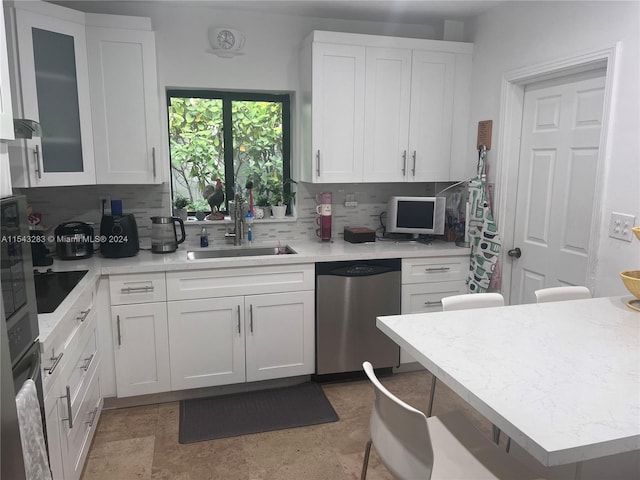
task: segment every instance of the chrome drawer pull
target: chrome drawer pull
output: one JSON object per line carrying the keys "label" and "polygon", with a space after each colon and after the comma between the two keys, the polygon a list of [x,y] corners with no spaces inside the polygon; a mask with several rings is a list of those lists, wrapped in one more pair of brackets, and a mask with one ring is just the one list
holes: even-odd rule
{"label": "chrome drawer pull", "polygon": [[427,268],[426,267],[425,272],[429,273],[436,272],[441,272],[448,271],[452,268],[448,267],[439,267],[435,268]]}
{"label": "chrome drawer pull", "polygon": [[425,304],[423,305],[428,306],[442,306],[442,301],[428,301],[423,303]]}
{"label": "chrome drawer pull", "polygon": [[319,178],[320,174],[320,150],[317,150],[316,158],[317,162],[316,169],[316,173]]}
{"label": "chrome drawer pull", "polygon": [[35,170],[37,174],[38,179],[42,179],[42,168],[41,166],[39,146],[36,143],[34,151],[34,156],[36,164]]}
{"label": "chrome drawer pull", "polygon": [[250,331],[253,335],[253,306],[254,305],[250,304]]}
{"label": "chrome drawer pull", "polygon": [[73,420],[71,403],[70,388],[68,384],[66,387],[66,395],[59,398],[65,399],[64,398],[68,399],[67,400],[67,411],[68,417],[66,418],[62,418],[61,421],[68,421],[69,430],[73,428]]}
{"label": "chrome drawer pull", "polygon": [[153,170],[153,174],[154,180],[156,177],[156,151],[155,147],[152,147],[152,154]]}
{"label": "chrome drawer pull", "polygon": [[139,287],[125,287],[121,289],[121,293],[126,294],[141,292],[151,292],[155,289],[154,288],[153,286],[143,286]]}
{"label": "chrome drawer pull", "polygon": [[240,305],[238,305],[237,308],[237,321],[238,333],[241,334],[241,318]]}
{"label": "chrome drawer pull", "polygon": [[407,161],[406,154],[406,150],[404,150],[402,156],[403,164],[402,171],[402,175],[405,176],[406,174],[406,165]]}
{"label": "chrome drawer pull", "polygon": [[120,321],[120,317],[121,316],[117,315],[117,336],[118,346],[121,346],[121,330]]}
{"label": "chrome drawer pull", "polygon": [[98,407],[96,406],[90,413],[89,411],[90,419],[90,420],[83,423],[90,425],[88,426],[91,427],[92,427],[96,416],[98,411]]}
{"label": "chrome drawer pull", "polygon": [[91,310],[91,308],[86,309],[88,310],[82,311],[81,311],[79,316],[75,317],[81,322],[84,322],[89,314]]}
{"label": "chrome drawer pull", "polygon": [[414,149],[412,156],[413,161],[412,176],[415,177],[416,165],[416,152]]}
{"label": "chrome drawer pull", "polygon": [[94,352],[91,356],[85,359],[84,360],[85,364],[81,367],[80,368],[86,372],[91,364],[92,361],[95,355],[95,353]]}
{"label": "chrome drawer pull", "polygon": [[53,363],[50,367],[46,367],[45,370],[48,370],[48,374],[52,374],[55,369],[58,365],[63,356],[63,353],[61,353],[56,357],[52,357],[49,359],[53,361]]}

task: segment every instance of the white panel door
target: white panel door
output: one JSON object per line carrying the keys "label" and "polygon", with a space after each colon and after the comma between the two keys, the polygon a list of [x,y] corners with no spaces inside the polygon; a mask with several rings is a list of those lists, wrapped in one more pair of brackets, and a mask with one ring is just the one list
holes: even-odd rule
{"label": "white panel door", "polygon": [[160,144],[160,119],[157,80],[155,39],[154,32],[96,27],[87,27],[87,33],[92,109],[96,158],[96,170],[97,184],[139,184],[158,183],[162,180],[161,165],[157,164]]}
{"label": "white panel door", "polygon": [[166,302],[112,306],[112,328],[114,339],[117,397],[123,397],[170,391],[169,353]]}
{"label": "white panel door", "polygon": [[348,45],[313,43],[312,59],[312,131],[313,181],[320,183],[362,182],[364,115],[365,69],[365,47]]}
{"label": "white panel door", "polygon": [[315,337],[314,304],[315,300],[313,290],[287,293],[245,296],[246,365],[247,381],[254,381],[315,373]]}
{"label": "white panel door", "polygon": [[366,65],[364,155],[363,179],[367,182],[395,182],[404,181],[407,177],[407,158],[409,123],[411,76],[411,50],[368,47],[366,51]]}
{"label": "white panel door", "polygon": [[532,85],[525,90],[514,242],[514,246],[521,249],[522,257],[513,259],[511,287],[511,304],[535,302],[534,290],[547,287],[570,285],[584,285],[586,281],[590,234],[591,230],[603,108],[605,79],[604,71],[596,71]]}
{"label": "white panel door", "polygon": [[414,50],[412,60],[412,76],[408,163],[408,171],[407,180],[412,181],[436,181],[449,180],[454,101],[456,56],[452,53],[428,52]]}
{"label": "white panel door", "polygon": [[187,389],[245,382],[244,311],[244,296],[178,301],[168,302],[169,345],[171,362],[171,386],[173,391]]}

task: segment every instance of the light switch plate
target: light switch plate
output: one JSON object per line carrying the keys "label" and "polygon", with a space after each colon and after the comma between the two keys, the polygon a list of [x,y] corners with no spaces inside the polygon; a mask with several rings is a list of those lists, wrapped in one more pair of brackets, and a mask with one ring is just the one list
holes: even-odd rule
{"label": "light switch plate", "polygon": [[612,212],[609,230],[609,237],[615,238],[630,242],[632,241],[633,234],[632,230],[635,220],[635,216],[627,214]]}

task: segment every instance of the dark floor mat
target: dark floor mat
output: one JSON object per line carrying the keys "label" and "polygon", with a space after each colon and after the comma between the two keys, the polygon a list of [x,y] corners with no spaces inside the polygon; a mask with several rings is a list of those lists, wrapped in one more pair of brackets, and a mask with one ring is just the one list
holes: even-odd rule
{"label": "dark floor mat", "polygon": [[294,386],[180,401],[179,443],[190,443],[228,437],[337,421],[338,416],[318,383],[309,382]]}

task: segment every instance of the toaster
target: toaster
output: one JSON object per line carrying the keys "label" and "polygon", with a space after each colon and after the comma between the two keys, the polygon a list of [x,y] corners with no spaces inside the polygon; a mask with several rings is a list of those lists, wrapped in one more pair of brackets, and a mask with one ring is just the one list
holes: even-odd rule
{"label": "toaster", "polygon": [[110,258],[119,258],[135,256],[139,250],[139,239],[137,225],[135,218],[133,214],[123,214],[121,215],[103,215],[100,226],[100,252],[102,256]]}

